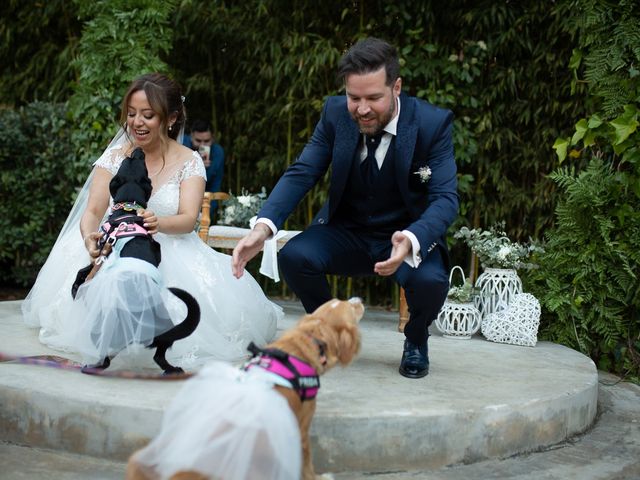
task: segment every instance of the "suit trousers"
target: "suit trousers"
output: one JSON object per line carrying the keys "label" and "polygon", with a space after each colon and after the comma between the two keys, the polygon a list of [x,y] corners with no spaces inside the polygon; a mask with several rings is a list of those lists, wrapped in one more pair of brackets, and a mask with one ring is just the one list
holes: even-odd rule
{"label": "suit trousers", "polygon": [[[390,235],[382,235],[366,230],[348,228],[339,224],[326,224],[311,226],[288,241],[279,253],[279,264],[281,272],[288,285],[301,301],[308,314],[332,297],[326,274],[352,276],[376,275],[373,270],[375,263],[388,259],[391,252]],[[448,275],[439,246],[423,257],[419,266],[414,268],[403,262],[393,276],[394,280],[404,288],[411,319],[405,328],[405,335],[408,340],[416,344],[423,344],[428,336],[428,327],[436,317],[446,298],[449,286]]]}

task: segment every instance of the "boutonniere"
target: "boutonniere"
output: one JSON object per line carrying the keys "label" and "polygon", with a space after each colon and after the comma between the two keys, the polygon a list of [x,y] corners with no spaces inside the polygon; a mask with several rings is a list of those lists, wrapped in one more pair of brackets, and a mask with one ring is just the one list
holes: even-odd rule
{"label": "boutonniere", "polygon": [[418,175],[421,183],[426,183],[430,178],[432,173],[431,169],[427,166],[423,166],[425,167],[420,167],[416,172],[412,172],[416,175]]}

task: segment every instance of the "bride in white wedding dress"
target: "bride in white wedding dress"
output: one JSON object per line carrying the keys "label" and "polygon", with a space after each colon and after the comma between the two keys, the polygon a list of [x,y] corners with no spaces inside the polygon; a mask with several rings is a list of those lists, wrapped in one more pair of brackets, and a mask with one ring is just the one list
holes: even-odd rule
{"label": "bride in white wedding dress", "polygon": [[[109,192],[109,181],[116,173],[122,161],[136,147],[142,147],[153,190],[146,210],[141,214],[149,231],[160,245],[162,258],[159,269],[165,287],[179,287],[195,297],[201,309],[201,320],[194,333],[186,338],[175,342],[166,358],[186,368],[200,365],[210,359],[237,361],[245,357],[247,345],[252,341],[259,345],[267,344],[275,335],[278,321],[283,315],[282,308],[268,300],[255,280],[248,275],[237,280],[232,274],[230,256],[215,251],[202,242],[194,230],[203,195],[206,175],[202,160],[197,153],[179,144],[176,139],[185,118],[179,87],[170,79],[160,74],[144,75],[133,82],[123,101],[123,128],[98,160],[33,287],[22,306],[24,319],[28,325],[39,328],[39,338],[42,343],[62,351],[78,352],[77,333],[83,321],[71,294],[71,287],[78,271],[98,255],[96,242],[99,237],[97,230],[113,205]],[[172,320],[181,321],[185,316],[186,306],[174,296],[167,304]],[[104,296],[115,295],[114,291],[105,291]]]}

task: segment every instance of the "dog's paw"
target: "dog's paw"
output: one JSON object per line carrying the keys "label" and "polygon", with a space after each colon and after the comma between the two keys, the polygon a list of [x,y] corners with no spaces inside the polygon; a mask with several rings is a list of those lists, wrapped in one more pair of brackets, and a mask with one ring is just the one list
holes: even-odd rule
{"label": "dog's paw", "polygon": [[164,370],[163,375],[172,375],[183,374],[185,373],[183,369],[179,367],[171,367]]}

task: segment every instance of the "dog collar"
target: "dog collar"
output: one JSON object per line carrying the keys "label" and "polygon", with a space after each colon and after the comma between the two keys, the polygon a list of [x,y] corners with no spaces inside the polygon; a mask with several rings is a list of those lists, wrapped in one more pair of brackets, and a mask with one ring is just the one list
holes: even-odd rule
{"label": "dog collar", "polygon": [[319,378],[315,370],[312,366],[300,359],[281,350],[273,348],[267,349],[262,349],[251,342],[248,347],[253,356],[243,367],[243,370],[247,371],[254,367],[258,367],[275,374],[283,378],[291,383],[292,389],[296,391],[302,401],[314,399],[317,395],[320,385]]}
{"label": "dog collar", "polygon": [[146,208],[140,205],[136,202],[120,202],[113,205],[111,210],[114,211],[120,210],[131,211],[136,211],[140,209],[144,209]]}

